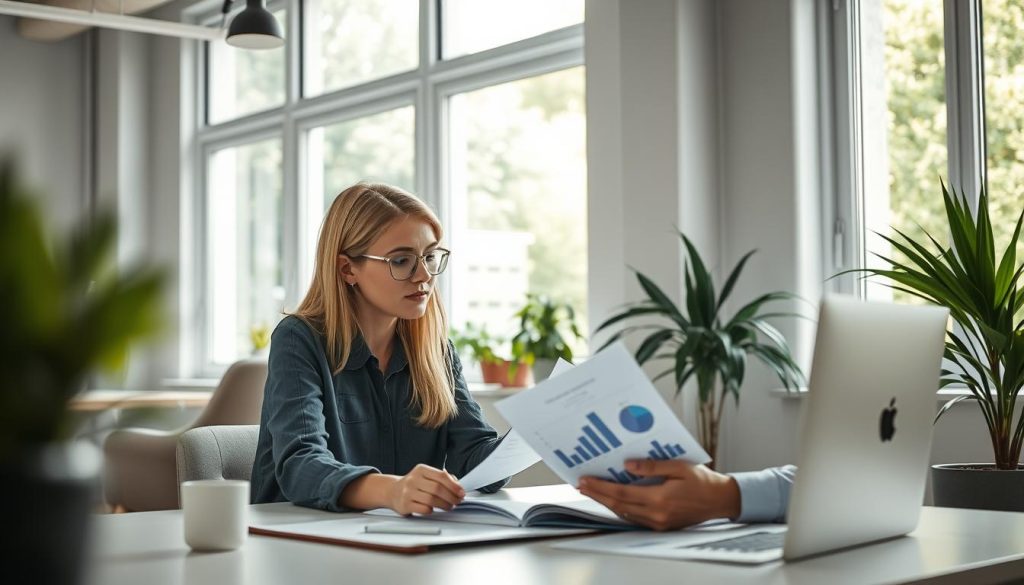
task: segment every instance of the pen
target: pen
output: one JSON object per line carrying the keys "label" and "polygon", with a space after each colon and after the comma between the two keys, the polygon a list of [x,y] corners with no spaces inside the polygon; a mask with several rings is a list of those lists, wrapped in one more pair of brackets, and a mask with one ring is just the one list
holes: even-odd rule
{"label": "pen", "polygon": [[398,534],[423,535],[441,535],[441,528],[437,527],[408,525],[402,524],[387,524],[379,523],[377,524],[368,524],[364,526],[364,532],[369,533]]}

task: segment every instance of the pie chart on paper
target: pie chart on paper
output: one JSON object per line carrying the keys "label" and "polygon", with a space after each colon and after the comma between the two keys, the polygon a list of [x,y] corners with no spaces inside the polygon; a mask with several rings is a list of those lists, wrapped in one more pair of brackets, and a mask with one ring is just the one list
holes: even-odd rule
{"label": "pie chart on paper", "polygon": [[642,433],[647,431],[653,426],[654,420],[653,414],[647,409],[638,405],[629,405],[621,410],[619,416],[619,420],[623,427],[629,431],[636,433]]}

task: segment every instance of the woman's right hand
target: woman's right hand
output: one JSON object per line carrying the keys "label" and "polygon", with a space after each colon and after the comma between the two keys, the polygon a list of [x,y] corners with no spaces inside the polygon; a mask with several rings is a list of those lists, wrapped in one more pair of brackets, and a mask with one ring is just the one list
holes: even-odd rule
{"label": "woman's right hand", "polygon": [[465,491],[451,474],[427,465],[420,464],[392,484],[388,494],[389,508],[403,515],[432,513],[434,508],[450,510],[465,498]]}

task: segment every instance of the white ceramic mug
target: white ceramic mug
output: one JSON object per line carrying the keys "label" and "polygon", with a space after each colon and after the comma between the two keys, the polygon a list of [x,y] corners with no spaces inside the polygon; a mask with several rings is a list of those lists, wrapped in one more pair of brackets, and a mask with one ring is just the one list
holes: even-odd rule
{"label": "white ceramic mug", "polygon": [[237,549],[244,543],[248,530],[247,514],[250,495],[249,482],[240,480],[221,480],[186,481],[181,484],[181,499],[183,511],[185,541],[193,549],[199,551],[220,551]]}

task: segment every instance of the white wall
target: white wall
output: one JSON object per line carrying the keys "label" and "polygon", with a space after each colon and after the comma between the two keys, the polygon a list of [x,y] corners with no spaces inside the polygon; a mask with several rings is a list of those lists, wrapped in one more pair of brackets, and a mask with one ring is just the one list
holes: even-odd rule
{"label": "white wall", "polygon": [[[736,299],[729,307],[734,310],[743,301],[773,290],[792,291],[814,302],[820,297],[823,278],[820,255],[821,235],[818,202],[822,192],[816,176],[819,149],[816,122],[813,0],[727,1],[719,3],[722,143],[724,213],[722,247],[729,264],[751,249],[757,249],[736,289]],[[727,411],[723,456],[727,466],[742,469],[792,462],[795,458],[798,402],[782,401],[766,392],[781,384],[763,367],[751,360],[739,411]],[[808,364],[814,331],[787,321],[778,324],[791,343],[801,364]]]}
{"label": "white wall", "polygon": [[[711,267],[717,262],[719,217],[717,195],[718,165],[714,9],[714,1],[645,0],[641,5],[633,2],[597,0],[586,3],[585,56],[587,71],[589,242],[588,288],[590,321],[595,327],[625,303],[643,299],[633,268],[657,282],[666,294],[678,299],[682,290],[682,248],[676,229],[683,229],[703,251]],[[677,408],[684,401],[673,401],[674,389],[667,379],[658,388]],[[687,424],[693,425],[692,410],[677,410]],[[590,342],[596,348],[607,338],[603,335]]]}
{"label": "white wall", "polygon": [[0,152],[13,152],[19,160],[23,178],[37,188],[43,199],[48,218],[56,228],[64,228],[81,216],[88,207],[87,191],[83,188],[84,166],[83,123],[85,119],[83,80],[85,42],[80,35],[59,43],[39,43],[23,39],[16,33],[14,17],[0,16]]}

